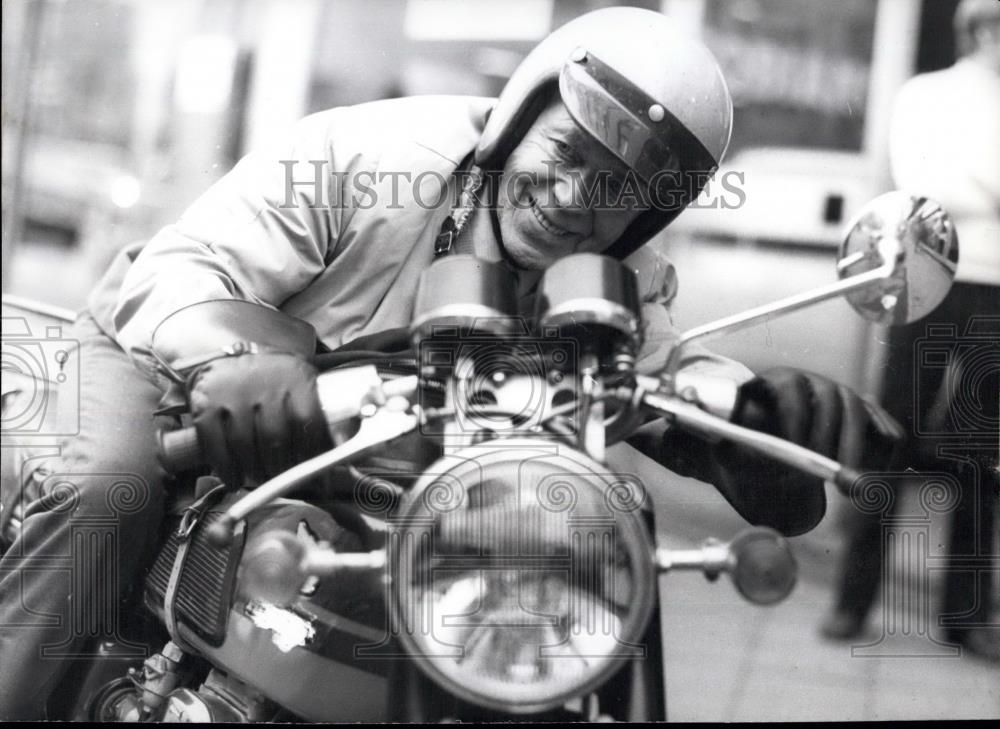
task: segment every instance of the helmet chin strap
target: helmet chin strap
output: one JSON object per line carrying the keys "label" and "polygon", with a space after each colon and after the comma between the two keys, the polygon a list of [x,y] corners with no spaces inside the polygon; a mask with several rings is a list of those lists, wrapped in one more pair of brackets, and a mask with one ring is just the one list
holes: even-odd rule
{"label": "helmet chin strap", "polygon": [[489,217],[492,231],[502,258],[502,262],[517,273],[528,270],[518,264],[510,255],[503,239],[499,217],[499,207],[497,193],[499,178],[499,173],[490,174],[487,184],[487,196]]}
{"label": "helmet chin strap", "polygon": [[489,217],[493,232],[501,257],[502,262],[515,275],[517,282],[517,289],[519,301],[526,295],[533,293],[541,277],[542,272],[520,266],[510,255],[503,241],[501,232],[497,205],[491,204],[489,208]]}
{"label": "helmet chin strap", "polygon": [[509,254],[503,241],[499,219],[496,190],[499,173],[494,171],[487,172],[474,165],[470,170],[463,189],[456,204],[442,225],[436,244],[436,258],[452,254],[476,254],[476,247],[467,230],[476,226],[470,225],[474,215],[485,207],[488,213],[491,230],[502,262],[514,271],[526,270],[519,266]]}
{"label": "helmet chin strap", "polygon": [[683,211],[686,207],[680,209],[665,211],[651,209],[641,214],[624,232],[614,243],[605,250],[602,254],[621,260],[645,245],[648,241],[663,230]]}
{"label": "helmet chin strap", "polygon": [[[503,264],[516,280],[519,297],[531,294],[541,277],[542,271],[526,268],[518,264],[507,249],[503,239],[499,216],[499,207],[497,203],[497,191],[499,187],[500,173],[494,171],[483,174],[483,182],[479,188],[476,203],[463,223],[461,232],[456,235],[449,253],[478,255]],[[476,241],[476,235],[484,237],[491,236],[492,240],[485,250]]]}

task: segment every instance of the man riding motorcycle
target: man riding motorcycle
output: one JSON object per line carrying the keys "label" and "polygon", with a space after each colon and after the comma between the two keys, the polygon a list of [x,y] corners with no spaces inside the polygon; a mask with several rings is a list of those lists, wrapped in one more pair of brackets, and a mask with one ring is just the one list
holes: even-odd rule
{"label": "man riding motorcycle", "polygon": [[[122,590],[147,566],[169,498],[154,453],[156,411],[173,383],[184,383],[202,449],[213,469],[231,486],[264,479],[331,445],[315,391],[316,369],[304,357],[257,340],[249,342],[240,321],[227,328],[214,321],[186,335],[202,344],[202,357],[180,362],[175,353],[192,345],[152,337],[169,316],[198,302],[237,299],[278,310],[314,326],[322,345],[331,349],[408,325],[418,277],[437,257],[458,250],[507,265],[526,300],[545,266],[573,252],[592,251],[627,260],[643,281],[647,331],[638,369],[653,373],[663,364],[662,347],[675,338],[665,306],[675,287],[670,265],[643,247],[695,198],[726,152],[731,130],[732,104],[719,68],[709,51],[657,12],[615,7],[578,17],[544,39],[520,65],[497,100],[460,97],[403,98],[326,111],[303,119],[288,140],[248,155],[172,224],[143,246],[121,252],[76,323],[81,377],[79,434],[66,440],[37,501],[27,511],[20,537],[0,562],[0,716],[38,718],[66,662],[46,656],[43,647],[64,644],[67,610],[90,611],[106,586],[99,577],[68,588],[64,575],[38,568],[46,555],[69,553],[73,519],[115,512],[118,542],[99,553],[90,575],[116,574]],[[718,370],[744,382],[734,420],[854,464],[868,463],[894,434],[892,421],[851,392],[812,374],[783,370],[755,378],[742,366],[693,350],[684,365]],[[632,441],[668,466],[712,481],[747,520],[795,535],[812,529],[826,509],[823,485],[729,447],[686,441],[684,463],[675,458],[677,439],[663,437],[653,424]],[[634,196],[628,204],[596,205],[584,194],[602,179],[618,184],[631,176],[653,194]],[[113,510],[111,493],[123,473],[139,484],[126,509]],[[766,500],[747,489],[761,477],[776,483]],[[55,482],[74,486],[68,499],[55,495]],[[62,616],[40,626],[31,613]]]}

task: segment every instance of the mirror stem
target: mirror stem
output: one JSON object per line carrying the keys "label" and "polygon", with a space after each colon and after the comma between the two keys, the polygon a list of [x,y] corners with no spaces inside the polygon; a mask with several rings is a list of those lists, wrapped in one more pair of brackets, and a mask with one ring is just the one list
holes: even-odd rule
{"label": "mirror stem", "polygon": [[897,259],[902,249],[898,239],[888,235],[878,242],[878,254],[883,262],[877,268],[837,282],[767,304],[688,330],[682,334],[669,356],[662,377],[665,385],[672,390],[675,375],[680,367],[681,358],[685,348],[692,342],[698,340],[708,340],[732,332],[741,330],[762,320],[790,313],[814,304],[852,292],[892,276],[897,266]]}

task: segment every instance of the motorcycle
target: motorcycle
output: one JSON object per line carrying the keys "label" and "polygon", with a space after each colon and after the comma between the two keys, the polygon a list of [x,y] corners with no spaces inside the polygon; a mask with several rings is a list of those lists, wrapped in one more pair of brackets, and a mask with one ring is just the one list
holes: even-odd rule
{"label": "motorcycle", "polygon": [[[532,319],[518,317],[514,290],[502,268],[462,255],[443,258],[424,272],[406,345],[386,354],[361,348],[319,356],[318,394],[335,446],[250,490],[233,491],[205,472],[196,431],[187,426],[162,433],[159,452],[165,466],[196,489],[145,579],[141,610],[129,611],[133,635],[102,641],[95,651],[104,658],[75,667],[62,693],[63,717],[104,721],[268,721],[665,720],[664,649],[660,639],[658,574],[682,570],[699,570],[712,580],[725,572],[744,599],[773,606],[791,594],[797,565],[787,542],[774,529],[748,528],[727,544],[712,538],[689,550],[658,547],[649,493],[636,477],[607,468],[607,450],[653,418],[706,439],[727,440],[848,490],[860,476],[854,470],[802,447],[729,422],[738,389],[733,381],[683,370],[680,365],[688,346],[842,295],[863,317],[881,324],[909,323],[930,312],[947,294],[958,258],[956,230],[946,213],[932,201],[896,192],[874,199],[854,218],[841,245],[836,282],[690,330],[678,338],[658,378],[635,372],[643,322],[634,274],[614,259],[586,253],[561,259],[543,274]],[[239,319],[241,302],[222,303],[222,318]],[[189,327],[182,315],[170,326]]]}

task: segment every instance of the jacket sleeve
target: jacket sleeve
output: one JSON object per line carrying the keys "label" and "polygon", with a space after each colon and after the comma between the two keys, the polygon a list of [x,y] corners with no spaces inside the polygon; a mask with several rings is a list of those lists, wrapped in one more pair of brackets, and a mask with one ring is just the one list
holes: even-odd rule
{"label": "jacket sleeve", "polygon": [[[816,526],[825,512],[826,502],[822,482],[807,479],[779,464],[762,459],[752,475],[747,471],[735,474],[724,465],[725,443],[714,444],[679,429],[668,430],[663,419],[657,418],[647,423],[628,437],[627,444],[678,474],[713,484],[738,513],[751,524],[773,527],[787,536],[803,534]],[[662,371],[671,347],[679,335],[671,320],[669,307],[677,288],[673,267],[657,251],[640,258],[629,257],[626,262],[636,268],[642,297],[645,340],[637,365],[639,372],[653,376]],[[741,384],[753,378],[753,373],[739,362],[715,354],[695,343],[687,349],[681,361],[681,369],[730,379]]]}
{"label": "jacket sleeve", "polygon": [[[963,93],[971,105],[975,88],[965,76],[956,75],[954,69],[915,77],[902,86],[895,99],[890,120],[889,158],[893,179],[898,188],[926,195],[943,205],[952,215],[993,218],[1000,212],[1000,166],[996,162],[998,150],[996,127],[984,120],[990,118],[986,112],[981,117],[955,109],[935,109],[929,100],[939,98],[943,85],[952,85],[952,99]],[[983,100],[984,106],[989,109],[990,104]]]}
{"label": "jacket sleeve", "polygon": [[178,222],[163,229],[147,244],[129,268],[122,285],[113,318],[117,341],[143,371],[159,380],[160,368],[150,345],[156,327],[171,314],[188,305],[209,300],[237,299],[275,308],[308,285],[326,266],[341,228],[341,206],[334,204],[340,192],[337,175],[330,176],[335,164],[330,131],[336,110],[310,116],[298,123],[289,142],[249,154],[187,209]]}
{"label": "jacket sleeve", "polygon": [[[655,376],[664,370],[671,349],[681,335],[673,323],[670,309],[678,289],[677,275],[674,267],[664,254],[647,244],[626,258],[624,263],[636,273],[642,305],[642,315],[644,327],[644,342],[637,359],[637,369],[641,374]],[[681,369],[724,377],[741,383],[753,378],[753,373],[741,363],[713,353],[695,342],[686,348],[681,361]]]}

